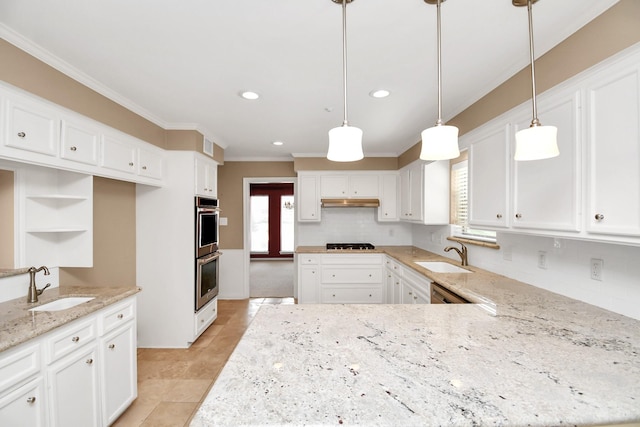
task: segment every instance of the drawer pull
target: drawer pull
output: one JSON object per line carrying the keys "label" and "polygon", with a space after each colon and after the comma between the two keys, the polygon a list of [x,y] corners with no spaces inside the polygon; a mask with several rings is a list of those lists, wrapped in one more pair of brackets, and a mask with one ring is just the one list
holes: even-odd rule
{"label": "drawer pull", "polygon": [[496,215],[497,219],[501,219],[502,218],[502,214],[498,214]]}
{"label": "drawer pull", "polygon": [[129,166],[133,166],[135,164],[133,162],[129,162],[128,164]]}
{"label": "drawer pull", "polygon": [[107,347],[112,350],[115,349],[115,344],[111,344]]}
{"label": "drawer pull", "polygon": [[26,133],[24,132],[20,132],[16,135],[20,138],[24,138],[26,137]]}
{"label": "drawer pull", "polygon": [[123,317],[123,314],[118,314],[117,317],[119,319],[123,319],[124,315]]}
{"label": "drawer pull", "polygon": [[336,297],[336,295],[334,294],[332,294],[332,297]]}
{"label": "drawer pull", "polygon": [[88,365],[92,365],[93,364],[93,360],[94,359],[90,358],[86,360],[86,364]]}
{"label": "drawer pull", "polygon": [[144,170],[147,170],[147,167],[146,166],[142,166],[143,171]]}
{"label": "drawer pull", "polygon": [[518,213],[514,216],[518,219],[521,219],[522,218],[522,214]]}
{"label": "drawer pull", "polygon": [[27,403],[31,404],[36,402],[36,397],[32,396],[32,397],[27,398]]}
{"label": "drawer pull", "polygon": [[70,149],[70,151],[74,151],[73,152],[77,151],[77,147],[73,146],[71,146]]}
{"label": "drawer pull", "polygon": [[73,336],[71,340],[75,343],[75,342],[79,342],[80,338],[77,336]]}
{"label": "drawer pull", "polygon": [[603,220],[604,219],[604,215],[602,214],[596,214],[595,217],[596,220],[599,221]]}

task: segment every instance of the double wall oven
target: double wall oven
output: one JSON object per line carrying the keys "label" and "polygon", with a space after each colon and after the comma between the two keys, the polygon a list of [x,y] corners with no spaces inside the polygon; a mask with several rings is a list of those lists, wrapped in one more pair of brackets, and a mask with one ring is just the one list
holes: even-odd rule
{"label": "double wall oven", "polygon": [[195,289],[196,293],[195,302],[195,310],[196,312],[218,295],[219,285],[219,258],[221,254],[218,250],[219,238],[219,214],[220,212],[219,201],[214,199],[195,197],[195,260],[196,278]]}

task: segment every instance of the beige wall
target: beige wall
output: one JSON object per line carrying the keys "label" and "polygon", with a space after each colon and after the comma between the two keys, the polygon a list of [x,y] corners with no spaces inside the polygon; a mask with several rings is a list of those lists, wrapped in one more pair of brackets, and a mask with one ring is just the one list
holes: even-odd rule
{"label": "beige wall", "polygon": [[228,218],[228,225],[220,227],[220,240],[222,249],[243,249],[243,243],[243,178],[248,177],[264,178],[273,177],[296,177],[292,162],[227,162],[218,168],[218,194],[222,212],[221,216]]}
{"label": "beige wall", "polygon": [[336,162],[330,161],[325,158],[309,157],[300,157],[294,159],[294,171],[311,170],[398,170],[398,158],[392,157],[368,157],[356,162]]}
{"label": "beige wall", "polygon": [[0,269],[5,268],[10,269],[14,268],[14,175],[13,171],[4,170],[0,170]]}
{"label": "beige wall", "polygon": [[135,184],[126,182],[97,177],[94,177],[93,188],[94,192],[93,225],[94,231],[93,254],[93,268],[60,268],[60,282],[61,286],[81,285],[103,287],[136,286],[136,191]]}
{"label": "beige wall", "polygon": [[[536,79],[538,94],[562,82],[624,49],[640,42],[640,0],[622,0],[541,57],[536,60]],[[470,131],[531,98],[531,87],[529,66],[527,67],[446,123],[459,127],[461,136]],[[419,157],[420,141],[400,157],[400,168]],[[529,48],[523,45],[523,49]]]}

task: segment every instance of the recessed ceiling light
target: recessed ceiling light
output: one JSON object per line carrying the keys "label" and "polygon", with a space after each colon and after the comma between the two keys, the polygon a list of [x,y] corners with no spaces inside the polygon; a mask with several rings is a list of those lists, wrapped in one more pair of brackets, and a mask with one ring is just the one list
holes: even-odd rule
{"label": "recessed ceiling light", "polygon": [[241,97],[248,100],[255,100],[259,98],[259,94],[255,92],[251,91],[244,91],[240,93],[240,95]]}
{"label": "recessed ceiling light", "polygon": [[390,92],[387,90],[383,89],[380,89],[372,91],[368,94],[372,97],[377,98],[384,98],[390,95]]}
{"label": "recessed ceiling light", "polygon": [[281,146],[285,144],[281,141],[275,141],[271,143],[276,146]]}

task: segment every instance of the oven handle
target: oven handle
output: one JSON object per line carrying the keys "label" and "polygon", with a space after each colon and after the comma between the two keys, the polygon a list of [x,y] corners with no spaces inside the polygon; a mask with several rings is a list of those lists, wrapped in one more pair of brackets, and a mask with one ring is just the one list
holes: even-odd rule
{"label": "oven handle", "polygon": [[218,208],[210,208],[198,207],[197,209],[198,213],[220,213],[222,209]]}
{"label": "oven handle", "polygon": [[200,265],[206,264],[218,258],[219,258],[222,253],[223,252],[216,252],[212,254],[212,255],[196,259],[199,266]]}

